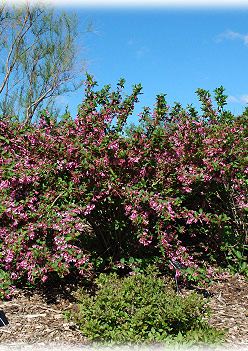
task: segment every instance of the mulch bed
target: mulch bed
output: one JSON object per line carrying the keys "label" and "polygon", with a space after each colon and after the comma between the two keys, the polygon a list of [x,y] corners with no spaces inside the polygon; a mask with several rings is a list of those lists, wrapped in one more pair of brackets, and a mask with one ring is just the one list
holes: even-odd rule
{"label": "mulch bed", "polygon": [[227,342],[243,345],[247,345],[248,349],[248,280],[246,280],[242,277],[238,275],[233,276],[227,275],[226,277],[216,282],[209,290],[214,294],[210,301],[210,306],[213,312],[210,322],[213,325],[220,328],[228,328]]}
{"label": "mulch bed", "polygon": [[[9,321],[8,325],[0,328],[0,344],[19,342],[26,343],[56,343],[76,345],[84,345],[88,343],[74,324],[66,321],[63,315],[63,311],[70,309],[75,302],[70,294],[63,294],[52,291],[46,295],[36,292],[31,293],[29,290],[18,290],[11,301],[5,301],[0,303],[0,310],[4,311]],[[213,295],[209,300],[213,313],[210,319],[210,323],[219,328],[228,328],[227,341],[229,343],[248,347],[248,281],[238,275],[233,276],[227,275],[219,279],[207,290]]]}

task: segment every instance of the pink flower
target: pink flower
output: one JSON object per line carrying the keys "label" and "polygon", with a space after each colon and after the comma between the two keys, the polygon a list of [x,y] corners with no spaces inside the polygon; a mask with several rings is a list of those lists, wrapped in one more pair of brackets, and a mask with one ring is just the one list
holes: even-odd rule
{"label": "pink flower", "polygon": [[90,204],[88,205],[87,205],[84,211],[84,215],[86,215],[90,214],[93,209],[95,208],[95,204]]}
{"label": "pink flower", "polygon": [[137,211],[133,210],[131,215],[130,218],[133,222],[134,221],[137,219],[138,215]]}
{"label": "pink flower", "polygon": [[44,275],[45,276],[42,276],[41,280],[44,284],[47,280],[48,278],[48,276]]}

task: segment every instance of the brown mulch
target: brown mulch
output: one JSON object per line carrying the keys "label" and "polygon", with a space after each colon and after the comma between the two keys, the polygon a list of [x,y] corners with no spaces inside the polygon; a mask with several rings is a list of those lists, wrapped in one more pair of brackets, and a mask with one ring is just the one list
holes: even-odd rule
{"label": "brown mulch", "polygon": [[213,312],[210,321],[211,324],[219,328],[228,328],[227,341],[229,343],[233,343],[243,345],[248,345],[248,280],[238,275],[232,276],[227,274],[225,278],[214,283],[212,287],[209,290],[214,294],[210,301],[210,306]]}
{"label": "brown mulch", "polygon": [[[64,316],[64,312],[72,307],[73,303],[69,297],[59,293],[50,299],[49,295],[45,295],[38,292],[33,292],[22,290],[18,290],[15,294],[14,298],[10,301],[5,301],[0,303],[0,310],[3,310],[10,324],[0,328],[0,343],[9,343],[20,342],[29,344],[32,343],[46,343],[81,344],[86,344],[86,340],[74,324],[66,320]],[[52,294],[56,294],[53,290]]]}
{"label": "brown mulch", "polygon": [[[5,301],[0,303],[0,310],[3,310],[9,321],[9,325],[0,328],[0,344],[19,342],[28,343],[64,343],[74,345],[85,345],[86,341],[80,332],[74,324],[65,320],[63,315],[63,311],[67,310],[75,303],[70,295],[58,294],[49,299],[49,296],[22,290],[18,290],[11,301]],[[214,283],[208,290],[213,295],[210,299],[210,305],[213,311],[210,323],[219,328],[229,328],[226,342],[239,345],[248,345],[248,281],[237,275],[235,276],[227,275]]]}

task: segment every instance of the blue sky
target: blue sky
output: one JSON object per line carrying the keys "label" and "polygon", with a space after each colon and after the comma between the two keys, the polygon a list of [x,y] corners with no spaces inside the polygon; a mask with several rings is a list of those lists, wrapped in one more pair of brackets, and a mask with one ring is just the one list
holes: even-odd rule
{"label": "blue sky", "polygon": [[[141,8],[132,9],[120,8],[115,9],[107,8],[98,9],[78,7],[72,10],[77,13],[79,21],[79,32],[84,32],[87,21],[92,22],[94,30],[91,34],[80,34],[78,44],[84,46],[81,56],[87,60],[87,70],[93,75],[101,87],[106,84],[110,84],[114,87],[121,76],[126,79],[126,91],[130,93],[132,84],[141,83],[143,87],[143,94],[131,120],[137,120],[136,115],[141,111],[143,106],[154,107],[156,94],[167,93],[167,100],[170,106],[176,101],[180,102],[184,106],[191,103],[197,106],[196,89],[203,88],[211,91],[223,84],[229,97],[229,102],[228,106],[233,113],[237,114],[241,112],[248,102],[248,8],[193,9]],[[72,115],[76,115],[78,105],[82,101],[83,89],[59,99],[61,107],[67,104]]]}

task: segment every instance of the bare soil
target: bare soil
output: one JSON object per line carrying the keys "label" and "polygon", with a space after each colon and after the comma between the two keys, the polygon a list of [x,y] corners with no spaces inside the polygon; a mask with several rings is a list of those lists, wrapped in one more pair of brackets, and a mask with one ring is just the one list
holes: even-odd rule
{"label": "bare soil", "polygon": [[[0,310],[3,310],[10,324],[0,328],[0,347],[5,344],[17,342],[28,343],[57,343],[75,345],[86,345],[87,342],[75,325],[65,320],[63,313],[72,307],[75,302],[71,294],[67,293],[62,294],[52,290],[45,295],[39,292],[31,292],[27,290],[18,290],[11,301],[5,301],[0,303]],[[234,344],[248,347],[248,281],[238,275],[233,276],[227,275],[214,282],[208,290],[212,295],[209,299],[209,303],[213,311],[209,323],[219,328],[227,328],[228,330],[226,342],[230,344]]]}

